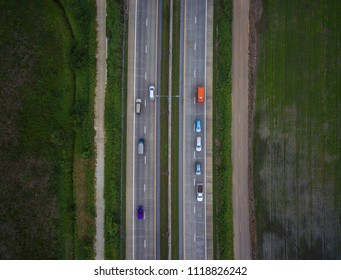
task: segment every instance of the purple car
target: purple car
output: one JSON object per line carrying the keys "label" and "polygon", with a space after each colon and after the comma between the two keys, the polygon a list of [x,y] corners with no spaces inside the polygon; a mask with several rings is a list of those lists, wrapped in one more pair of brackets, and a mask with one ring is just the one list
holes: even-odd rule
{"label": "purple car", "polygon": [[143,219],[144,214],[144,210],[142,205],[139,205],[137,211],[138,220],[139,219]]}

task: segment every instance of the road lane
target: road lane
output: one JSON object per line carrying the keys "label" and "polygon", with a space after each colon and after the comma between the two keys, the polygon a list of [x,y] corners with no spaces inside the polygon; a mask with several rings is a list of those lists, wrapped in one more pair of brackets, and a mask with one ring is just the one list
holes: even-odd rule
{"label": "road lane", "polygon": [[[206,196],[204,191],[204,201],[198,203],[196,195],[196,183],[204,183],[204,190],[206,190],[205,179],[205,163],[206,145],[205,141],[206,137],[205,132],[205,109],[206,103],[198,104],[195,99],[198,86],[205,87],[206,83],[205,70],[206,18],[206,0],[188,0],[184,2],[184,75],[183,79],[184,83],[183,94],[183,166],[182,170],[183,186],[183,255],[184,259],[203,259],[207,258],[206,251],[206,204]],[[195,141],[197,136],[202,137],[202,152],[195,152]],[[200,119],[202,129],[200,133],[194,132],[194,123],[196,119]],[[201,175],[195,175],[195,162],[201,162]]]}
{"label": "road lane", "polygon": [[[156,44],[157,38],[156,34],[157,30],[157,0],[139,1],[134,0],[134,4],[130,3],[130,8],[134,8],[134,13],[130,12],[130,17],[134,15],[134,25],[130,21],[130,31],[134,27],[134,36],[129,32],[129,40],[134,40],[134,46],[133,55],[131,54],[132,50],[129,49],[128,69],[129,73],[134,73],[133,77],[128,76],[128,119],[133,121],[132,125],[128,123],[127,130],[127,145],[131,144],[127,149],[127,250],[127,259],[156,259],[156,248],[155,244],[156,240],[155,207],[155,160],[155,116],[156,100],[150,100],[148,88],[152,83],[156,88],[156,52],[157,48]],[[145,147],[145,151],[142,156],[137,153],[138,142],[142,138],[144,139]],[[136,98],[142,98],[141,114],[137,115],[134,106]],[[137,209],[139,205],[143,205],[144,209],[144,218],[140,220],[137,217]],[[128,138],[131,137],[132,141]]]}

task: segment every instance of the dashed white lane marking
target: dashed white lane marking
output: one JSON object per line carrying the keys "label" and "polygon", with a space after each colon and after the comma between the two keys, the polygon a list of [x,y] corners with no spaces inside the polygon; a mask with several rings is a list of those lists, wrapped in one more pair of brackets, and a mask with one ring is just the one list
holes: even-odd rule
{"label": "dashed white lane marking", "polygon": [[194,242],[196,242],[196,234],[194,234]]}
{"label": "dashed white lane marking", "polygon": [[194,187],[195,185],[195,177],[193,180],[194,185],[193,183]]}
{"label": "dashed white lane marking", "polygon": [[146,155],[144,158],[144,164],[146,164]]}
{"label": "dashed white lane marking", "polygon": [[144,248],[146,248],[146,240],[144,240]]}
{"label": "dashed white lane marking", "polygon": [[147,75],[145,71],[145,81],[147,79]]}
{"label": "dashed white lane marking", "polygon": [[147,44],[145,47],[145,53],[147,53]]}
{"label": "dashed white lane marking", "polygon": [[146,18],[146,26],[148,26],[148,18]]}
{"label": "dashed white lane marking", "polygon": [[194,215],[196,213],[196,209],[194,205]]}
{"label": "dashed white lane marking", "polygon": [[196,77],[196,69],[194,69],[194,77]]}
{"label": "dashed white lane marking", "polygon": [[196,42],[194,45],[194,50],[196,50]]}
{"label": "dashed white lane marking", "polygon": [[146,108],[147,101],[146,103],[146,99],[144,103],[146,104],[144,105]]}
{"label": "dashed white lane marking", "polygon": [[195,15],[195,23],[197,23],[197,19]]}
{"label": "dashed white lane marking", "polygon": [[193,102],[195,105],[195,97],[192,99],[194,100]]}
{"label": "dashed white lane marking", "polygon": [[195,158],[195,150],[194,152],[194,160]]}
{"label": "dashed white lane marking", "polygon": [[146,189],[145,184],[144,183],[144,193]]}
{"label": "dashed white lane marking", "polygon": [[144,134],[146,134],[146,126],[144,126]]}

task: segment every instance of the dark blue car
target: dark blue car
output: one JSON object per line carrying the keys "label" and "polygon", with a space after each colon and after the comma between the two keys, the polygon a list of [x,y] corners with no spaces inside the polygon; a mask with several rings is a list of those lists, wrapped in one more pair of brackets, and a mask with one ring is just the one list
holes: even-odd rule
{"label": "dark blue car", "polygon": [[144,214],[144,210],[142,205],[140,205],[138,206],[137,215],[138,219],[143,219]]}

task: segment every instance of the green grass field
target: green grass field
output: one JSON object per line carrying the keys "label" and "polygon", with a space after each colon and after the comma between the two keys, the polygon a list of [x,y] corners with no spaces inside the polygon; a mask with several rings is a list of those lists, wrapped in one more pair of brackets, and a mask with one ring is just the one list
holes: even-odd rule
{"label": "green grass field", "polygon": [[341,2],[337,0],[293,1],[289,3],[285,1],[263,1],[263,14],[258,29],[258,65],[253,154],[254,181],[256,209],[258,259],[341,259],[341,223],[340,219],[341,201],[341,159],[340,155],[341,133],[341,81],[340,77],[341,69]]}
{"label": "green grass field", "polygon": [[[0,40],[0,148],[0,203],[2,211],[0,217],[0,259],[67,259],[92,257],[93,229],[93,192],[91,183],[93,175],[90,167],[80,172],[78,163],[91,167],[92,136],[93,124],[85,120],[92,119],[91,108],[81,106],[87,104],[91,107],[91,92],[94,78],[91,60],[94,56],[94,50],[88,42],[94,40],[93,33],[94,22],[91,16],[84,18],[86,25],[75,11],[85,16],[95,11],[94,5],[79,4],[75,1],[69,1],[64,7],[65,1],[1,1],[0,8],[1,35]],[[76,55],[77,42],[81,44],[88,43],[88,48],[83,49],[81,55]],[[77,188],[75,182],[81,179],[85,188]],[[84,86],[82,79],[87,81]]]}

